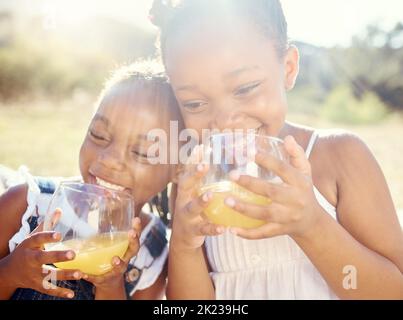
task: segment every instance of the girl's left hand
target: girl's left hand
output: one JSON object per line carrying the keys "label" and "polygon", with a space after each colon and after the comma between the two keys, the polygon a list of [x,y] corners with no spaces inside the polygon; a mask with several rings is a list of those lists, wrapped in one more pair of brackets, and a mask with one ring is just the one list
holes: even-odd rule
{"label": "girl's left hand", "polygon": [[272,237],[286,234],[297,237],[302,236],[316,223],[321,214],[321,210],[314,193],[310,163],[306,157],[303,148],[299,146],[292,136],[287,136],[284,141],[285,148],[290,158],[289,164],[269,155],[257,154],[256,161],[259,165],[268,170],[272,171],[282,179],[284,183],[278,184],[271,183],[265,180],[248,176],[241,176],[235,171],[230,173],[231,179],[240,185],[255,193],[269,198],[272,202],[265,206],[248,203],[232,197],[226,198],[225,203],[230,207],[243,214],[256,219],[267,221],[265,225],[254,229],[234,228],[229,229],[231,232],[241,237],[248,239],[259,239]]}
{"label": "girl's left hand", "polygon": [[115,288],[123,284],[123,276],[127,269],[129,263],[132,258],[137,254],[140,247],[139,241],[141,232],[141,220],[137,217],[132,220],[132,230],[130,230],[128,234],[129,240],[129,245],[127,251],[122,259],[117,256],[113,257],[111,262],[112,266],[112,270],[104,274],[99,276],[91,275],[84,275],[83,279],[90,282],[98,289],[104,289]]}

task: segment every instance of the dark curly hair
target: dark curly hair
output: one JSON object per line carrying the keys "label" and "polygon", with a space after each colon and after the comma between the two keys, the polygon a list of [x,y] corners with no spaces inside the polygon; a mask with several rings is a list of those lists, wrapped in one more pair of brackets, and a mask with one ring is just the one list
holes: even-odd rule
{"label": "dark curly hair", "polygon": [[[124,87],[128,92],[136,91],[133,88],[140,83],[143,87],[151,88],[153,93],[151,97],[157,104],[167,108],[156,114],[156,116],[160,116],[162,111],[169,114],[171,119],[177,120],[183,125],[178,105],[172,89],[164,70],[163,66],[157,60],[140,60],[129,65],[121,67],[113,72],[112,76],[106,83],[103,90],[98,99],[97,106],[101,105],[109,99],[113,99],[116,89]],[[156,195],[148,202],[148,206],[151,211],[162,219],[165,224],[169,224],[168,186],[163,191]],[[129,95],[128,99],[136,100],[136,94]]]}
{"label": "dark curly hair", "polygon": [[261,32],[271,40],[279,56],[283,56],[288,47],[287,23],[279,0],[175,0],[155,0],[150,11],[150,19],[160,30],[160,37],[158,43],[162,60],[166,49],[167,43],[170,38],[175,36],[179,31],[188,29],[195,21],[199,21],[205,19],[220,19],[225,14],[236,18],[245,19],[258,27]]}

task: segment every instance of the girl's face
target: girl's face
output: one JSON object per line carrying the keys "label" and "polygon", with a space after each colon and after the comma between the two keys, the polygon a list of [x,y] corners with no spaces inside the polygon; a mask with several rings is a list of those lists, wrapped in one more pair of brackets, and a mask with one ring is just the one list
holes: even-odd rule
{"label": "girl's face", "polygon": [[287,108],[286,91],[293,87],[298,71],[298,53],[296,48],[291,47],[281,59],[276,52],[272,43],[256,26],[249,24],[238,19],[237,21],[200,23],[189,30],[182,30],[168,39],[165,54],[165,60],[166,68],[180,106],[186,127],[197,130],[200,135],[202,129],[256,129],[259,133],[274,136],[278,136],[284,125]]}
{"label": "girl's face", "polygon": [[84,182],[107,186],[117,189],[124,189],[133,195],[136,203],[136,209],[139,210],[152,197],[165,188],[170,179],[170,166],[161,164],[151,165],[147,156],[148,147],[154,143],[147,140],[147,134],[151,130],[159,127],[169,134],[169,116],[160,110],[169,108],[154,105],[143,91],[136,96],[135,103],[129,98],[127,93],[119,94],[119,91],[113,98],[105,99],[97,111],[93,118],[80,151],[80,169]]}

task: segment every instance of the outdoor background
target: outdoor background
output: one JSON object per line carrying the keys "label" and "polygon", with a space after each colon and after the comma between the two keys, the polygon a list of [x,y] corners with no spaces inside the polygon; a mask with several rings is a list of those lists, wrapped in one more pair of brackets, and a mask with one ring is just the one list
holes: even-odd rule
{"label": "outdoor background", "polygon": [[[148,22],[148,11],[151,6],[152,0],[79,1],[75,0],[0,0],[0,164],[16,169],[23,164],[28,166],[33,174],[66,176],[78,174],[78,150],[91,115],[96,97],[112,70],[120,65],[129,63],[139,57],[153,56],[157,29]],[[352,0],[348,1],[326,0],[282,0],[288,22],[291,39],[301,50],[301,73],[295,90],[289,95],[290,111],[289,119],[320,128],[344,128],[356,133],[368,144],[378,160],[386,176],[397,208],[403,210],[403,87],[403,0]]]}

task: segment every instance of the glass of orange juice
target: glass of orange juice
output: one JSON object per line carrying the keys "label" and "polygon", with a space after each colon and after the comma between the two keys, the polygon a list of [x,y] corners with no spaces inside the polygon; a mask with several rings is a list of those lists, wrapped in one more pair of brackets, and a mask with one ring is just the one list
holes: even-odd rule
{"label": "glass of orange juice", "polygon": [[[131,194],[102,187],[98,185],[68,182],[60,184],[53,196],[45,217],[44,226],[44,231],[55,231],[61,233],[61,242],[45,244],[45,249],[50,251],[65,250],[74,250],[75,258],[70,261],[55,263],[56,267],[63,269],[78,269],[85,273],[92,275],[102,275],[112,269],[111,261],[114,256],[123,257],[128,247],[128,232],[131,227],[131,221],[134,216],[134,201]],[[60,217],[56,223],[53,218],[53,213],[58,207],[63,211]]]}
{"label": "glass of orange juice", "polygon": [[267,170],[256,164],[255,159],[257,152],[273,156],[283,161],[288,161],[284,146],[283,141],[277,138],[253,133],[235,132],[211,135],[206,146],[204,146],[204,157],[203,161],[209,164],[209,169],[199,190],[200,195],[206,192],[213,192],[213,197],[208,206],[204,211],[205,216],[214,224],[230,227],[252,228],[256,228],[265,224],[265,221],[254,219],[240,213],[227,206],[224,202],[227,197],[234,197],[243,201],[259,205],[266,205],[271,203],[270,199],[250,191],[233,182],[229,178],[229,173],[235,170],[241,174],[264,179],[273,183],[281,183],[281,179],[272,172]]}

